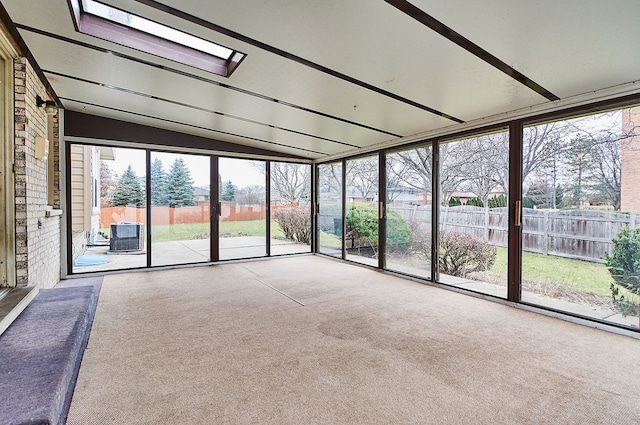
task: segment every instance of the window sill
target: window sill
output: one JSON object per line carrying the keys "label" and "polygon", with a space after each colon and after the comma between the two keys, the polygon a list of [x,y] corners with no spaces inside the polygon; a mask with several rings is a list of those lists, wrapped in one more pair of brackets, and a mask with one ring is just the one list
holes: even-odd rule
{"label": "window sill", "polygon": [[45,217],[51,217],[58,216],[62,215],[63,211],[60,209],[49,209],[45,211]]}

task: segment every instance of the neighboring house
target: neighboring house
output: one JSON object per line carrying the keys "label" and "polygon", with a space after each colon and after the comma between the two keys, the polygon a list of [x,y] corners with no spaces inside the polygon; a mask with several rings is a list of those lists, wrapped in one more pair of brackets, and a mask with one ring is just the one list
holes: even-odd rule
{"label": "neighboring house", "polygon": [[72,235],[73,259],[83,254],[87,245],[93,243],[100,227],[100,160],[115,160],[113,148],[77,145],[72,145],[70,154],[71,188],[72,199],[71,212],[72,221],[71,228]]}
{"label": "neighboring house", "polygon": [[[640,196],[638,196],[638,182],[640,178],[640,136],[634,136],[622,143],[621,168],[621,212],[640,213]],[[640,126],[640,107],[623,110],[622,126],[625,133],[630,131],[635,127]]]}
{"label": "neighboring house", "polygon": [[208,205],[210,201],[210,191],[208,187],[194,187],[194,196],[196,204],[200,206],[203,205]]}

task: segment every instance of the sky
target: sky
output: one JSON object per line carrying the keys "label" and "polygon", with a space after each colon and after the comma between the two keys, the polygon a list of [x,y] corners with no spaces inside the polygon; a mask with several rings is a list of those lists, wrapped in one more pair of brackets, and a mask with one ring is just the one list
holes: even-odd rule
{"label": "sky", "polygon": [[[264,175],[249,160],[226,158],[219,158],[219,169],[223,183],[231,180],[233,184],[240,188],[250,185],[264,184]],[[209,185],[209,157],[201,155],[177,154],[161,152],[152,152],[151,157],[152,163],[156,157],[161,160],[165,171],[169,173],[172,163],[178,158],[184,159],[190,172],[191,177],[194,181],[194,186],[199,187]],[[143,176],[146,170],[145,161],[145,151],[136,149],[114,148],[115,156],[115,161],[106,161],[110,168],[120,176],[130,164],[137,176]]]}

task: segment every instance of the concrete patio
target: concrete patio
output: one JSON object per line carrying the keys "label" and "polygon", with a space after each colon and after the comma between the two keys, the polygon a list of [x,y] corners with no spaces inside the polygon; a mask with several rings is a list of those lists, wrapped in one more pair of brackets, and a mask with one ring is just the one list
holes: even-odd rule
{"label": "concrete patio", "polygon": [[[152,244],[152,266],[159,266],[206,262],[210,261],[209,249],[210,245],[210,239],[196,239],[189,240],[158,242]],[[142,267],[146,267],[146,251],[139,251],[128,253],[109,253],[109,245],[88,247],[82,257],[101,261],[108,260],[103,264],[99,264],[83,266],[74,266],[73,273],[79,273],[109,271]],[[249,236],[220,238],[220,260],[262,257],[266,256],[266,243],[264,237]],[[271,255],[280,255],[310,252],[310,246],[285,240],[271,239]]]}

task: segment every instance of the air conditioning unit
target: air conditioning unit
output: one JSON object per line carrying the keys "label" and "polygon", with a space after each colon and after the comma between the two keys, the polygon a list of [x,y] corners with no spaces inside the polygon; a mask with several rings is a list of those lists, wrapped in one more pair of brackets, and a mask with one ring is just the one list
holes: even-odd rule
{"label": "air conditioning unit", "polygon": [[139,251],[144,250],[144,224],[137,222],[119,222],[110,224],[110,252],[131,251]]}

